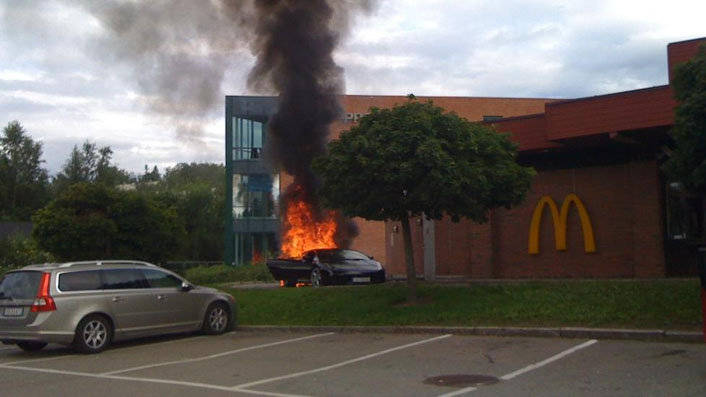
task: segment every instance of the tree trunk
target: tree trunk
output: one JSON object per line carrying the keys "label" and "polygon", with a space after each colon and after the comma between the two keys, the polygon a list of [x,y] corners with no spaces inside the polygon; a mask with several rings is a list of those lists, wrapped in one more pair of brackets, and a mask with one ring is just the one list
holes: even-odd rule
{"label": "tree trunk", "polygon": [[401,219],[402,228],[406,263],[406,268],[408,291],[408,303],[416,303],[417,299],[417,283],[412,243],[410,223],[406,212]]}

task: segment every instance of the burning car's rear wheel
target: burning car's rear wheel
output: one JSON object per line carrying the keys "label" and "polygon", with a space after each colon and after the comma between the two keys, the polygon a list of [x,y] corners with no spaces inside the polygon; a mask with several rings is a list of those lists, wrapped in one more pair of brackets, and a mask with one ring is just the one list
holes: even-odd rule
{"label": "burning car's rear wheel", "polygon": [[313,268],[310,275],[310,280],[312,287],[319,287],[323,285],[324,285],[323,275],[322,274],[321,269],[317,268]]}

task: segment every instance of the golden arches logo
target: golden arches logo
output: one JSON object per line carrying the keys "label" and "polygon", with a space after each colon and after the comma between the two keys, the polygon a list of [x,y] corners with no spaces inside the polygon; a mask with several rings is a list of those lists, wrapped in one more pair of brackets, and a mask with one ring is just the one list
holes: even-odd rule
{"label": "golden arches logo", "polygon": [[529,254],[539,254],[539,234],[544,207],[548,205],[552,217],[554,228],[556,250],[563,251],[567,249],[567,223],[569,211],[572,203],[576,207],[580,219],[584,241],[584,248],[587,253],[595,252],[596,250],[594,235],[592,225],[588,214],[585,207],[582,202],[576,194],[570,193],[565,198],[559,211],[555,202],[550,196],[542,196],[534,210],[530,226],[528,250]]}

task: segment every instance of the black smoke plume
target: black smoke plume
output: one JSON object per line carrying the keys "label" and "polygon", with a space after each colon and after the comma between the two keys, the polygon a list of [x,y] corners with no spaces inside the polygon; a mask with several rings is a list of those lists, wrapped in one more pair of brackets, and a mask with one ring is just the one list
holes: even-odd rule
{"label": "black smoke plume", "polygon": [[[256,0],[254,4],[257,22],[252,49],[257,58],[256,64],[249,76],[249,84],[256,88],[268,83],[279,95],[278,111],[268,122],[268,138],[265,151],[267,158],[278,167],[294,177],[294,182],[282,197],[285,209],[287,200],[303,200],[311,205],[321,219],[324,215],[315,194],[320,182],[311,169],[311,159],[325,153],[330,127],[333,121],[341,117],[342,109],[337,97],[345,92],[343,69],[334,62],[333,53],[347,28],[350,15],[356,11],[370,9],[371,1],[319,0]],[[354,222],[338,218],[337,244],[347,246],[357,233]]]}
{"label": "black smoke plume", "polygon": [[[222,87],[229,71],[250,68],[251,54],[257,58],[249,75],[248,86],[259,93],[279,95],[279,110],[269,122],[267,147],[268,159],[278,168],[293,176],[295,185],[301,186],[302,198],[314,207],[319,208],[314,192],[319,182],[310,167],[312,158],[324,153],[330,124],[342,113],[337,96],[344,93],[343,69],[334,62],[333,52],[348,31],[349,23],[355,14],[372,10],[373,0],[60,0],[70,7],[79,6],[89,12],[93,20],[79,23],[97,22],[101,32],[90,50],[105,66],[107,72],[126,70],[132,76],[148,109],[174,125],[178,137],[192,144],[202,142],[203,126],[222,110]],[[349,224],[341,224],[341,243],[345,245],[352,228]],[[283,196],[285,201],[293,194],[291,190]]]}

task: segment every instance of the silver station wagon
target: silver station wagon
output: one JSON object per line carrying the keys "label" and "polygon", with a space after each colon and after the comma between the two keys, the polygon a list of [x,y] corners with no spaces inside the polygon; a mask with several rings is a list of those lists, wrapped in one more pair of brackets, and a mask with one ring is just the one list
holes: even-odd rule
{"label": "silver station wagon", "polygon": [[176,274],[149,263],[136,261],[88,261],[27,266],[7,273],[0,280],[0,341],[6,344],[15,344],[27,351],[39,350],[49,343],[72,345],[75,350],[84,353],[97,353],[108,347],[113,341],[162,334],[201,330],[209,334],[220,334],[232,329],[235,319],[236,307],[234,298],[229,294],[210,288],[194,286]]}

